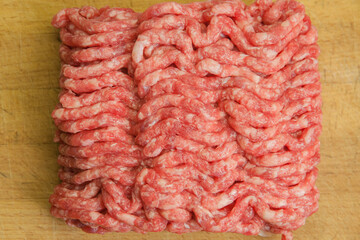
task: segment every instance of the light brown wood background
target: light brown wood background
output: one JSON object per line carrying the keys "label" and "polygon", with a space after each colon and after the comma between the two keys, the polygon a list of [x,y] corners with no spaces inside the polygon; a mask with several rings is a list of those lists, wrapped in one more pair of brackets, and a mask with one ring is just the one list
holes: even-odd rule
{"label": "light brown wood background", "polygon": [[[58,31],[49,24],[53,15],[63,8],[81,5],[130,7],[141,12],[147,7],[163,0],[74,0],[49,1],[33,0],[0,0],[0,240],[23,239],[27,240],[100,239],[137,239],[172,239],[211,240],[220,239],[229,240],[242,239],[246,240],[263,238],[229,234],[196,233],[181,235],[177,235],[165,232],[142,235],[136,233],[95,235],[84,234],[80,230],[69,227],[62,221],[50,216],[48,198],[58,181],[57,172],[57,146],[52,141],[54,129],[50,114],[57,102],[59,66],[58,49],[59,45]],[[302,0],[319,33],[319,43],[321,48],[320,65],[324,116],[322,137],[320,173],[317,184],[321,192],[320,210],[308,219],[306,225],[295,232],[295,239],[300,240],[312,239],[317,240],[345,239],[352,240],[360,239],[360,48],[360,0]],[[280,239],[279,235],[267,239]]]}

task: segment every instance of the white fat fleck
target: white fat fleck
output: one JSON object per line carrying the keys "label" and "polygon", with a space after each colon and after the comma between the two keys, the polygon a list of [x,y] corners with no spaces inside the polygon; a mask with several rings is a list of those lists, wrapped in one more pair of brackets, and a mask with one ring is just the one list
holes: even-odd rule
{"label": "white fat fleck", "polygon": [[156,121],[152,121],[149,125],[149,127],[152,127],[154,125],[156,125],[154,124],[158,122]]}
{"label": "white fat fleck", "polygon": [[264,182],[261,178],[255,177],[253,177],[248,181],[254,184],[259,185],[263,184]]}
{"label": "white fat fleck", "polygon": [[136,220],[136,216],[134,216],[130,214],[123,213],[123,214],[118,215],[120,221],[121,220],[125,222],[130,225],[134,225]]}
{"label": "white fat fleck", "polygon": [[295,193],[297,197],[299,197],[305,195],[306,191],[305,193],[304,189],[299,189],[299,190],[295,192],[297,193]]}
{"label": "white fat fleck", "polygon": [[54,116],[55,114],[55,118],[60,118],[63,113],[64,113],[64,109],[58,109],[56,110]]}
{"label": "white fat fleck", "polygon": [[[113,68],[119,63],[115,60],[111,60],[113,61],[111,61],[106,64],[109,68]],[[99,70],[103,68],[102,67],[101,65],[98,65],[98,68]]]}
{"label": "white fat fleck", "polygon": [[283,27],[287,27],[290,26],[290,22],[287,20],[281,23],[282,28]]}
{"label": "white fat fleck", "polygon": [[273,50],[267,50],[266,52],[266,56],[271,59],[275,58],[277,56],[277,52]]}
{"label": "white fat fleck", "polygon": [[187,114],[185,117],[186,121],[187,121],[191,122],[194,116],[193,114]]}
{"label": "white fat fleck", "polygon": [[149,218],[152,219],[155,217],[155,213],[154,212],[150,212],[148,215]]}
{"label": "white fat fleck", "polygon": [[94,112],[100,112],[102,109],[100,102],[99,104],[94,105],[93,110],[94,108]]}
{"label": "white fat fleck", "polygon": [[92,144],[94,142],[92,140],[88,139],[83,141],[82,142],[83,147],[84,146],[88,146]]}
{"label": "white fat fleck", "polygon": [[90,212],[90,214],[89,214],[92,220],[94,221],[98,218],[98,214],[94,212]]}
{"label": "white fat fleck", "polygon": [[149,91],[150,87],[148,86],[144,86],[143,88],[145,93],[147,93]]}
{"label": "white fat fleck", "polygon": [[98,41],[103,42],[105,41],[105,37],[103,36],[99,36],[98,39]]}
{"label": "white fat fleck", "polygon": [[[284,216],[284,211],[283,210],[279,210],[278,212],[277,210],[277,215],[280,219],[281,218]],[[275,212],[274,211],[274,213],[275,213]]]}
{"label": "white fat fleck", "polygon": [[263,219],[268,221],[274,218],[275,216],[275,212],[270,210],[266,210],[265,212],[264,210],[263,216],[262,214]]}
{"label": "white fat fleck", "polygon": [[273,141],[270,141],[266,144],[267,148],[273,148],[276,144],[276,140],[271,140]]}
{"label": "white fat fleck", "polygon": [[226,77],[228,78],[223,78],[222,83],[225,84],[227,83],[230,78],[231,77]]}
{"label": "white fat fleck", "polygon": [[116,11],[112,10],[111,12],[110,10],[109,16],[111,17],[115,17],[116,15]]}
{"label": "white fat fleck", "polygon": [[237,194],[237,190],[236,189],[232,189],[229,194],[229,196],[235,196]]}
{"label": "white fat fleck", "polygon": [[232,202],[229,198],[224,198],[226,199],[222,199],[218,202],[216,206],[219,208],[221,208],[228,205]]}
{"label": "white fat fleck", "polygon": [[205,213],[211,217],[213,217],[213,215],[208,209],[202,208],[202,209]]}
{"label": "white fat fleck", "polygon": [[305,137],[304,141],[305,139],[305,143],[307,143],[307,144],[311,142],[312,138],[312,137],[314,130],[312,129],[310,134],[306,136]]}
{"label": "white fat fleck", "polygon": [[305,53],[301,54],[303,55],[298,55],[297,58],[299,60],[301,60],[305,58],[308,54],[307,52]]}
{"label": "white fat fleck", "polygon": [[266,171],[266,168],[256,168],[256,173],[258,174],[262,174],[266,173],[267,169]]}
{"label": "white fat fleck", "polygon": [[249,135],[253,132],[252,131],[250,128],[246,128],[245,130],[245,134],[248,135]]}
{"label": "white fat fleck", "polygon": [[167,185],[167,181],[163,179],[160,179],[158,182],[158,183],[161,187],[165,187]]}
{"label": "white fat fleck", "polygon": [[73,108],[78,108],[82,106],[80,102],[78,100],[77,102],[73,102],[72,107]]}
{"label": "white fat fleck", "polygon": [[147,197],[149,197],[151,194],[152,193],[146,192],[142,192],[141,195]]}
{"label": "white fat fleck", "polygon": [[190,229],[190,227],[186,222],[184,225],[185,228]]}
{"label": "white fat fleck", "polygon": [[92,44],[93,43],[89,40],[91,39],[85,38],[83,44],[83,45],[87,45],[87,46]]}
{"label": "white fat fleck", "polygon": [[279,200],[278,200],[277,204],[281,206],[286,206],[287,202],[285,199],[281,199]]}
{"label": "white fat fleck", "polygon": [[264,230],[260,230],[258,235],[262,237],[269,237],[273,236],[273,234],[269,232]]}
{"label": "white fat fleck", "polygon": [[221,70],[221,65],[219,63],[214,61],[211,67],[212,67],[213,73],[215,74],[220,72]]}
{"label": "white fat fleck", "polygon": [[98,81],[94,78],[89,80],[88,79],[88,83],[93,86],[96,86],[97,88],[98,84]]}
{"label": "white fat fleck", "polygon": [[260,33],[257,33],[258,39],[260,41],[264,41],[266,38],[267,40],[268,34],[264,32]]}

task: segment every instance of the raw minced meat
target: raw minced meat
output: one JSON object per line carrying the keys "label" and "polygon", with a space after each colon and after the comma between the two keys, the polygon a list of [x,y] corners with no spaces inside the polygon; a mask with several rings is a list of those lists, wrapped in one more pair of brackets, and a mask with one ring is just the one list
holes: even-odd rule
{"label": "raw minced meat", "polygon": [[61,68],[59,104],[51,114],[58,129],[55,138],[60,144],[58,162],[62,167],[58,173],[62,183],[56,187],[50,199],[52,214],[87,232],[93,233],[137,231],[141,233],[163,231],[182,233],[199,231],[240,233],[250,235],[263,235],[267,232],[283,234],[283,239],[292,240],[292,231],[304,224],[306,218],[318,209],[319,193],[315,185],[318,170],[322,113],[319,81],[317,33],[305,11],[303,5],[293,0],[259,0],[247,7],[241,0],[218,1],[213,0],[182,5],[174,2],[156,4],[140,14],[125,8],[72,8],[61,10],[54,18],[52,24],[59,29],[62,42],[60,48]]}

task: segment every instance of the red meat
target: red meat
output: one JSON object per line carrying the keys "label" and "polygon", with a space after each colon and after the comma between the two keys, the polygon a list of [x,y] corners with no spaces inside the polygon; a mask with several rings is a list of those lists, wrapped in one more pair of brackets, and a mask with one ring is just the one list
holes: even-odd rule
{"label": "red meat", "polygon": [[237,0],[221,1],[214,0],[187,4],[170,2],[153,5],[143,13],[135,13],[132,9],[83,7],[60,10],[51,23],[60,30],[61,45],[59,51],[62,62],[60,103],[52,113],[57,130],[55,140],[60,143],[58,162],[62,167],[58,172],[62,183],[56,187],[50,198],[51,212],[54,216],[65,219],[66,223],[90,233],[121,232],[134,231],[142,233],[164,231],[183,233],[198,231],[242,233],[248,235],[266,235],[270,232],[282,234],[282,240],[292,240],[292,232],[304,224],[306,219],[318,209],[319,192],[315,185],[318,171],[316,167],[320,160],[321,106],[321,89],[317,58],[320,51],[317,42],[317,33],[305,11],[304,6],[294,0],[258,0],[249,6]]}

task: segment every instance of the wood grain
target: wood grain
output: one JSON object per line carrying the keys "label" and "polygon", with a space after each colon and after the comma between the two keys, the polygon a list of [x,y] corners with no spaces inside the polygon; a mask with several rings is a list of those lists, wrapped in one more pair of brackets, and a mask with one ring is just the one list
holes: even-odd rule
{"label": "wood grain", "polygon": [[[54,186],[58,183],[56,158],[57,154],[57,146],[52,141],[54,129],[50,114],[57,102],[59,66],[58,50],[59,44],[58,31],[50,25],[51,17],[62,8],[82,5],[131,7],[137,11],[142,11],[147,7],[163,0],[136,0],[108,1],[84,0],[48,1],[34,0],[22,1],[2,0],[0,10],[0,172],[0,239],[12,240],[19,239],[35,240],[80,239],[137,239],[170,239],[212,240],[221,239],[232,240],[239,239],[254,240],[263,238],[229,234],[196,233],[181,235],[166,233],[154,233],[143,235],[134,233],[118,234],[107,234],[103,236],[83,234],[80,230],[69,227],[62,221],[50,216],[48,198]],[[295,232],[295,239],[315,239],[319,240],[344,239],[360,239],[360,77],[360,0],[341,1],[337,0],[302,0],[319,33],[319,43],[321,48],[320,65],[324,116],[321,140],[321,151],[322,157],[317,185],[321,191],[320,210],[308,219],[306,225]],[[280,239],[279,235],[267,239]]]}

